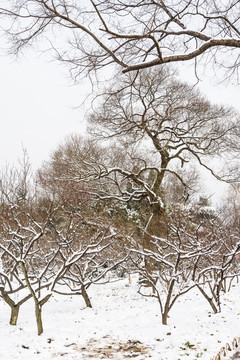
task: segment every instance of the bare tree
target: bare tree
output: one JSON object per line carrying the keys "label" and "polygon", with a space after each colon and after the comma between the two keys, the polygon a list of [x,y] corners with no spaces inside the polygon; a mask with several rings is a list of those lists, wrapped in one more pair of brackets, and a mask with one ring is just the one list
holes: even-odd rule
{"label": "bare tree", "polygon": [[[240,242],[239,234],[230,228],[226,229],[226,226],[218,219],[213,220],[208,218],[203,219],[199,222],[195,222],[195,209],[190,207],[176,211],[169,216],[167,224],[160,222],[159,226],[165,226],[167,230],[164,237],[160,237],[148,234],[151,239],[151,249],[137,248],[131,250],[131,258],[139,273],[140,278],[139,285],[139,293],[144,296],[156,298],[159,304],[162,317],[162,323],[167,325],[168,314],[178,299],[185,294],[195,288],[199,290],[211,307],[214,313],[221,312],[221,294],[227,290],[230,290],[232,282],[239,274],[238,255],[240,252]],[[151,263],[151,267],[146,265]]]}
{"label": "bare tree", "polygon": [[[120,240],[114,242],[109,249],[109,253],[105,257],[109,267],[114,257],[116,263],[126,256],[124,245],[128,238],[127,235],[137,233],[137,225],[144,218],[147,211],[144,207],[139,205],[139,201],[129,200],[128,191],[132,191],[129,179],[123,179],[115,174],[108,176],[101,176],[102,172],[105,174],[107,168],[111,167],[116,163],[120,165],[132,162],[133,166],[139,165],[139,159],[131,159],[131,157],[126,155],[126,151],[121,146],[102,146],[96,143],[94,139],[87,139],[77,136],[69,136],[55,151],[49,161],[44,164],[37,174],[42,187],[48,196],[63,204],[63,208],[62,213],[59,219],[64,218],[69,215],[74,216],[79,223],[79,237],[88,241],[101,229],[108,232],[110,228],[117,234],[114,236]],[[59,220],[54,218],[53,225],[58,223]]]}
{"label": "bare tree", "polygon": [[[115,232],[112,227],[102,223],[98,223],[98,218],[93,216],[94,221],[89,222],[85,215],[89,200],[83,192],[77,193],[75,188],[71,192],[64,181],[65,194],[59,190],[56,197],[54,192],[44,190],[31,191],[31,182],[24,167],[22,172],[12,169],[2,175],[0,185],[0,209],[1,213],[0,224],[0,296],[11,308],[11,316],[10,323],[16,326],[20,307],[23,303],[32,298],[34,302],[37,327],[39,336],[43,331],[42,314],[43,305],[51,298],[54,293],[82,295],[87,306],[92,306],[86,290],[90,285],[99,281],[110,270],[117,264],[116,259],[110,256],[111,251],[107,251],[116,236]],[[25,189],[24,194],[18,192],[21,188]],[[107,258],[108,266],[104,266]]]}
{"label": "bare tree", "polygon": [[[41,311],[43,304],[50,298],[51,294],[46,294],[40,299],[37,294],[39,294],[40,290],[48,286],[37,277],[36,273],[41,271],[41,264],[45,261],[44,252],[40,245],[40,241],[43,237],[45,228],[48,221],[47,220],[43,223],[39,223],[33,218],[31,213],[26,208],[22,209],[16,205],[11,210],[11,217],[4,221],[3,231],[1,233],[0,251],[1,255],[1,259],[4,266],[4,271],[1,275],[3,285],[1,293],[3,298],[11,307],[13,315],[14,321],[10,321],[16,324],[20,305],[27,300],[32,297],[35,303],[35,311],[39,336],[43,330],[42,326]],[[9,295],[18,292],[23,289],[27,289],[29,293],[16,304],[12,301]],[[11,276],[16,284],[12,286],[9,279]],[[43,276],[46,282],[44,275]]]}
{"label": "bare tree", "polygon": [[[29,300],[33,296],[27,292],[27,295],[25,294],[26,286],[19,276],[14,272],[9,273],[3,269],[1,264],[0,271],[0,288],[1,298],[11,307],[10,325],[17,325],[18,317],[20,308],[22,304]],[[0,256],[6,259],[7,254],[3,252]],[[2,262],[2,259],[0,259],[0,262]]]}
{"label": "bare tree", "polygon": [[100,280],[108,282],[106,276],[108,272],[125,261],[125,257],[118,257],[112,256],[112,248],[119,237],[112,227],[107,224],[102,223],[98,223],[98,220],[94,221],[90,221],[82,215],[79,211],[74,211],[71,215],[67,209],[65,212],[61,211],[61,216],[64,220],[64,223],[56,224],[52,221],[51,232],[54,240],[62,249],[59,251],[57,271],[58,275],[55,275],[52,284],[52,292],[63,295],[81,295],[83,298],[87,307],[92,307],[91,301],[86,290],[93,284],[98,284]]}
{"label": "bare tree", "polygon": [[[138,291],[142,296],[156,298],[159,304],[162,318],[162,324],[167,326],[167,321],[170,311],[178,298],[185,294],[195,287],[197,284],[191,281],[191,274],[194,270],[199,256],[204,250],[197,247],[187,251],[182,244],[178,246],[172,242],[172,238],[168,243],[167,239],[162,239],[158,238],[153,241],[152,244],[153,251],[145,249],[141,251],[133,249],[131,252],[140,255],[144,258],[145,261],[140,264],[133,257],[132,260],[139,273],[140,278]],[[154,268],[149,269],[149,266],[146,266],[146,260],[154,262]],[[153,291],[146,291],[146,287],[151,287]]]}
{"label": "bare tree", "polygon": [[[2,0],[0,10],[2,17],[9,19],[10,23],[5,29],[11,40],[13,52],[17,53],[25,46],[33,44],[37,40],[47,37],[57,52],[59,60],[69,63],[75,75],[96,70],[115,63],[125,72],[136,70],[172,62],[179,62],[193,60],[197,63],[199,59],[203,59],[212,66],[216,65],[230,71],[231,74],[238,73],[240,40],[239,19],[238,15],[240,10],[239,2],[234,0],[217,2],[209,0],[204,1],[194,0],[145,0],[140,2],[135,0],[130,3],[124,0],[87,0],[79,2],[63,0],[28,0],[8,1]],[[61,42],[64,37],[65,43],[62,48]]]}
{"label": "bare tree", "polygon": [[[96,105],[90,119],[90,132],[101,139],[116,139],[124,144],[130,153],[130,148],[144,149],[148,154],[148,159],[143,157],[141,166],[128,165],[111,167],[105,170],[105,175],[109,177],[113,173],[131,181],[139,190],[135,192],[137,196],[145,194],[153,204],[158,204],[160,210],[164,201],[161,192],[166,174],[171,173],[185,188],[187,193],[188,187],[187,180],[185,181],[183,171],[175,172],[176,167],[189,170],[189,164],[202,166],[219,179],[227,181],[236,180],[236,174],[228,173],[227,165],[225,164],[222,172],[217,171],[211,161],[226,157],[233,159],[239,154],[239,115],[232,109],[210,104],[197,90],[175,79],[175,74],[172,70],[160,69],[143,70],[137,78],[132,74],[127,74],[125,78],[115,82],[107,88],[100,103],[96,99]],[[104,170],[101,170],[100,176],[104,176]],[[134,192],[128,196],[135,197]]]}
{"label": "bare tree", "polygon": [[[56,293],[66,295],[82,295],[87,306],[91,308],[91,303],[87,293],[89,286],[97,282],[105,276],[107,272],[116,266],[117,262],[109,256],[108,249],[116,235],[114,231],[96,223],[91,223],[92,231],[87,231],[82,218],[73,215],[68,211],[64,212],[57,207],[48,210],[42,221],[37,214],[21,208],[15,204],[11,212],[11,217],[4,219],[1,233],[0,250],[0,260],[2,265],[0,271],[0,289],[2,298],[11,308],[11,324],[16,325],[20,306],[30,298],[34,299],[38,335],[42,334],[43,330],[42,315],[42,306]],[[14,295],[22,296],[19,301],[14,301]],[[61,218],[57,225],[53,220]],[[107,258],[108,266],[104,266]],[[119,263],[125,260],[123,258]],[[60,214],[56,214],[60,210]]]}
{"label": "bare tree", "polygon": [[[52,269],[51,265],[56,255],[56,252],[50,250],[44,238],[46,228],[52,215],[56,209],[53,208],[51,201],[44,215],[39,213],[36,204],[35,192],[32,187],[33,180],[29,171],[30,167],[27,161],[23,161],[21,169],[14,168],[1,175],[0,186],[0,190],[1,206],[3,211],[0,223],[0,232],[1,236],[0,245],[0,256],[2,267],[1,276],[1,296],[11,308],[11,315],[10,324],[16,325],[20,306],[29,299],[33,298],[35,305],[35,312],[39,336],[43,332],[42,319],[41,313],[42,307],[50,298],[52,294],[46,293],[40,298],[40,292],[48,287],[45,274],[48,270],[50,273]],[[16,294],[21,296],[20,301],[13,301]],[[44,264],[47,270],[43,270]],[[45,253],[48,248],[48,254]]]}

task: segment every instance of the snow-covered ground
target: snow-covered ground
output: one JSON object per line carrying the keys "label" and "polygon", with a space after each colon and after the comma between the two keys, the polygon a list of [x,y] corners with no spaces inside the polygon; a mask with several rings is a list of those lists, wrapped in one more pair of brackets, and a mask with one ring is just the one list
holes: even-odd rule
{"label": "snow-covered ground", "polygon": [[[43,317],[44,333],[38,337],[34,316],[34,307],[31,301],[23,305],[21,309],[17,326],[8,325],[10,314],[9,307],[0,298],[0,360],[7,360],[19,359],[33,360],[64,359],[68,360],[95,359],[126,359],[133,358],[141,360],[150,358],[154,360],[195,360],[199,359],[210,360],[227,343],[231,344],[234,337],[240,337],[240,285],[236,285],[230,292],[222,297],[222,312],[216,315],[212,314],[210,307],[202,295],[191,292],[176,303],[169,315],[169,326],[161,325],[161,317],[159,311],[159,306],[156,300],[142,297],[137,293],[137,279],[135,275],[131,283],[126,279],[114,283],[92,287],[89,291],[93,305],[92,309],[86,308],[81,297],[53,297],[43,308]],[[220,359],[230,359],[234,351],[229,351],[227,356]]]}

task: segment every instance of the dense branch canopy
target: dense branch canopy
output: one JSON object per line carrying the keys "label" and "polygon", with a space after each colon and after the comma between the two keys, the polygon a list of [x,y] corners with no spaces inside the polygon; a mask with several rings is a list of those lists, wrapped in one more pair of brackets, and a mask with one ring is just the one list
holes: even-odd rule
{"label": "dense branch canopy", "polygon": [[10,37],[13,52],[17,53],[25,46],[46,35],[57,52],[59,59],[70,64],[75,76],[87,72],[101,68],[113,63],[117,64],[125,72],[154,66],[172,62],[180,62],[194,59],[196,61],[204,57],[206,61],[229,70],[231,74],[238,71],[239,66],[240,30],[240,5],[239,1],[231,0],[214,1],[210,0],[201,1],[197,0],[134,0],[130,2],[125,0],[86,0],[77,2],[73,0],[1,0],[0,16],[11,21],[4,27]]}
{"label": "dense branch canopy", "polygon": [[160,166],[157,178],[156,189],[161,185],[166,170],[169,171],[170,163],[177,160],[181,166],[193,159],[213,173],[213,169],[209,163],[209,159],[216,156],[221,158],[230,154],[233,160],[239,153],[239,118],[233,109],[210,104],[197,90],[184,83],[178,81],[173,72],[162,68],[144,70],[136,78],[134,73],[126,74],[124,78],[119,79],[107,88],[100,104],[97,100],[94,112],[90,117],[91,131],[97,136],[104,138],[118,138],[128,144],[139,144],[147,141],[149,152],[152,144],[152,154],[158,155]]}

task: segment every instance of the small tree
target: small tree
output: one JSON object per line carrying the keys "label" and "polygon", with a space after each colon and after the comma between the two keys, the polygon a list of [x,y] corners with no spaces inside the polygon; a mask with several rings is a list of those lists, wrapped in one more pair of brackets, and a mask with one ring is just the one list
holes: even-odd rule
{"label": "small tree", "polygon": [[[178,298],[196,287],[209,303],[214,313],[221,311],[221,293],[227,289],[230,290],[232,280],[239,275],[240,268],[238,267],[236,258],[240,251],[240,242],[239,234],[221,222],[219,218],[212,219],[206,218],[196,222],[195,208],[191,208],[188,206],[172,213],[165,221],[165,223],[159,222],[159,226],[166,227],[165,236],[161,238],[153,235],[147,234],[150,239],[151,244],[151,248],[135,249],[131,249],[131,258],[138,271],[140,276],[139,287],[139,293],[144,296],[156,298],[159,303],[163,324],[167,324],[168,315],[173,306]],[[143,288],[150,286],[150,291]]]}
{"label": "small tree", "polygon": [[[10,273],[8,276],[8,271],[5,273],[2,268],[0,271],[0,297],[11,307],[10,325],[17,325],[18,318],[21,305],[28,301],[32,297],[31,294],[26,294],[21,296],[22,291],[24,293],[26,289],[26,286],[16,273]],[[3,256],[1,257],[6,257],[7,254],[3,252]],[[16,300],[16,294],[20,299]]]}
{"label": "small tree", "polygon": [[[112,265],[105,269],[100,267],[105,263],[106,252],[115,236],[114,230],[101,228],[101,225],[94,224],[94,235],[86,240],[87,232],[82,233],[82,220],[73,215],[69,219],[69,212],[63,213],[63,209],[55,208],[42,223],[34,218],[32,214],[26,213],[26,207],[22,213],[16,206],[12,212],[12,220],[6,224],[7,229],[6,234],[2,233],[2,240],[0,244],[0,252],[5,271],[0,272],[1,285],[0,289],[3,298],[12,308],[11,323],[16,325],[19,308],[24,302],[31,298],[34,300],[38,335],[43,333],[42,308],[54,293],[63,294],[72,294],[82,295],[86,303],[90,307],[91,303],[86,291],[92,283],[97,283],[110,270],[116,265],[116,261],[112,258]],[[27,294],[16,304],[10,296],[24,289]],[[53,217],[61,214],[63,220],[59,224],[50,226]],[[10,275],[14,278],[16,284],[14,288],[10,281]],[[95,274],[97,269],[101,270],[96,277]]]}
{"label": "small tree", "polygon": [[[178,224],[175,227],[172,223],[173,219],[169,220],[167,231],[167,237],[160,238],[149,234],[150,238],[151,249],[136,250],[132,249],[131,252],[142,257],[144,261],[140,265],[132,256],[132,260],[139,272],[141,280],[140,281],[139,293],[144,296],[152,297],[156,298],[159,304],[162,317],[162,323],[166,326],[169,313],[177,299],[191,290],[198,285],[198,281],[194,281],[200,259],[207,254],[211,254],[212,249],[217,243],[208,244],[204,245],[197,235],[198,231],[197,229],[191,233]],[[144,287],[150,285],[154,293],[143,291]],[[167,226],[160,223],[159,225]]]}
{"label": "small tree", "polygon": [[[24,206],[17,204],[11,204],[11,209],[7,217],[3,222],[3,226],[1,234],[2,238],[0,243],[1,257],[5,270],[1,277],[4,281],[5,286],[1,291],[3,299],[11,306],[13,320],[11,322],[16,324],[20,305],[32,297],[35,303],[35,310],[38,329],[38,335],[42,333],[41,309],[43,305],[50,298],[49,294],[40,299],[38,295],[42,289],[47,288],[46,279],[44,276],[44,271],[42,267],[47,255],[40,243],[44,237],[45,231],[51,212],[48,213],[48,217],[41,221],[37,220],[33,210],[29,207],[29,203],[24,202]],[[23,289],[28,290],[28,294],[17,303],[13,302],[9,295],[18,292]],[[12,276],[16,284],[14,290],[8,278]],[[49,267],[53,259],[51,255],[47,262]],[[43,271],[42,277],[44,281],[38,276],[42,269]]]}

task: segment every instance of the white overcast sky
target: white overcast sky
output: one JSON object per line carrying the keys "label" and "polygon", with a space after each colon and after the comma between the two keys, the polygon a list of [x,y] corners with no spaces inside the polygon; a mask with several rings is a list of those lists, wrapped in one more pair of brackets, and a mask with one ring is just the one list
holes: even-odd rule
{"label": "white overcast sky", "polygon": [[[86,123],[84,117],[84,109],[74,109],[81,103],[86,92],[86,84],[73,86],[67,75],[67,70],[55,62],[47,61],[46,56],[35,55],[33,50],[29,51],[16,62],[0,50],[0,119],[1,126],[0,131],[0,167],[17,162],[22,156],[22,147],[27,150],[33,168],[39,167],[43,160],[48,160],[52,151],[56,149],[57,145],[70,133],[84,133]],[[233,106],[240,111],[240,86],[222,85],[212,86],[208,80],[201,82],[201,88],[211,101]],[[182,73],[183,78],[189,79],[190,72]],[[215,183],[213,192],[221,188],[220,184]]]}
{"label": "white overcast sky", "polygon": [[82,133],[85,129],[83,112],[78,109],[74,109],[82,102],[82,93],[85,89],[81,86],[72,86],[69,80],[66,76],[67,71],[56,63],[44,61],[44,56],[36,58],[33,53],[28,52],[28,58],[26,55],[17,61],[1,53],[0,60],[0,121],[1,125],[0,138],[0,164],[1,168],[6,163],[10,164],[17,161],[22,155],[23,146],[27,151],[31,162],[34,168],[38,167],[43,160],[47,160],[50,154],[63,139],[68,134],[77,132]]}

